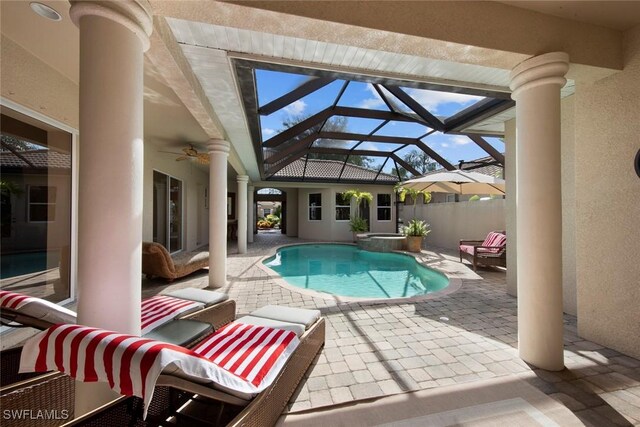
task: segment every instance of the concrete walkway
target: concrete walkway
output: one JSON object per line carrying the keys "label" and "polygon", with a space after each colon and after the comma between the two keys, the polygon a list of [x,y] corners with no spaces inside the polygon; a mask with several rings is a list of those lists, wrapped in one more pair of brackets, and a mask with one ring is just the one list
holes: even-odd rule
{"label": "concrete walkway", "polygon": [[[255,243],[249,245],[249,253],[239,256],[232,244],[229,249],[228,268],[229,284],[223,290],[237,301],[239,314],[247,313],[268,303],[320,309],[327,320],[327,338],[325,347],[291,400],[288,410],[293,412],[398,393],[471,382],[514,374],[562,403],[587,425],[640,425],[640,361],[577,337],[575,316],[565,316],[565,370],[556,374],[532,368],[517,357],[517,316],[516,299],[506,294],[505,273],[497,270],[479,270],[477,275],[465,265],[458,264],[457,256],[439,251],[424,251],[423,258],[446,269],[455,268],[463,279],[462,288],[457,292],[427,301],[403,303],[342,303],[293,291],[277,284],[257,265],[268,251],[278,245],[301,242],[275,232],[256,235]],[[165,290],[191,286],[206,287],[207,275],[200,273],[168,286],[162,281],[144,281],[143,298]]]}

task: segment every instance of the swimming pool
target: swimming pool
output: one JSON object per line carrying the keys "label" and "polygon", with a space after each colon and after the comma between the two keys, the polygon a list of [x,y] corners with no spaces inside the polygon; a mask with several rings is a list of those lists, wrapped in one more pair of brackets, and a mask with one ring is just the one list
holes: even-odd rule
{"label": "swimming pool", "polygon": [[49,252],[43,251],[41,252],[36,252],[9,254],[5,254],[0,257],[0,278],[2,279],[14,277],[46,270],[58,265],[59,259],[59,251],[51,251]]}
{"label": "swimming pool", "polygon": [[296,287],[318,291],[340,296],[363,298],[399,298],[423,295],[442,290],[448,286],[449,280],[442,274],[419,264],[413,257],[395,253],[368,252],[351,245],[329,244],[310,244],[283,247],[273,256],[263,261],[264,265],[278,273],[289,284]]}

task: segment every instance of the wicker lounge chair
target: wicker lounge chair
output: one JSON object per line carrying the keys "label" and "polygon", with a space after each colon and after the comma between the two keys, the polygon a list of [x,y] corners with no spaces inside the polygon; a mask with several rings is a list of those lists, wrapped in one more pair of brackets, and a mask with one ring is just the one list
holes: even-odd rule
{"label": "wicker lounge chair", "polygon": [[154,277],[159,277],[164,278],[170,282],[178,278],[183,277],[201,269],[208,267],[209,259],[209,253],[205,251],[181,252],[174,255],[169,254],[166,248],[159,243],[151,242],[143,242],[142,253],[142,272],[150,279]]}
{"label": "wicker lounge chair", "polygon": [[[231,322],[235,317],[235,301],[220,293],[194,288],[188,288],[168,293],[167,296],[202,303],[199,308],[178,314],[175,319],[159,325],[144,336],[146,338],[168,342],[188,347],[194,344],[211,331]],[[40,330],[44,330],[58,323],[75,323],[77,317],[74,312],[44,300],[34,298],[35,302],[20,309],[0,307],[0,324],[12,327],[31,327]],[[18,368],[22,347],[17,347],[0,352],[0,386],[3,387],[32,378],[41,374],[18,374]],[[5,395],[5,389],[0,390]]]}
{"label": "wicker lounge chair", "polygon": [[459,247],[460,263],[465,259],[472,263],[475,272],[478,265],[506,267],[506,233],[503,231],[495,231],[489,233],[484,240],[460,240]]}
{"label": "wicker lounge chair", "polygon": [[[169,416],[175,417],[178,425],[201,425],[203,420],[198,418],[188,409],[198,405],[214,405],[223,402],[218,413],[206,421],[212,425],[271,426],[275,423],[312,362],[324,344],[325,334],[325,323],[323,318],[319,317],[319,311],[292,309],[286,307],[268,306],[254,312],[250,315],[236,320],[241,323],[295,331],[299,336],[299,344],[291,354],[268,387],[255,396],[223,389],[210,383],[194,382],[183,376],[173,368],[167,372],[163,372],[158,379],[147,419],[141,420],[142,399],[135,397],[122,397],[111,403],[72,421],[68,426],[93,426],[126,425],[147,426],[158,425]],[[65,382],[64,378],[57,378],[58,383]],[[177,408],[181,409],[177,412],[173,412]]]}

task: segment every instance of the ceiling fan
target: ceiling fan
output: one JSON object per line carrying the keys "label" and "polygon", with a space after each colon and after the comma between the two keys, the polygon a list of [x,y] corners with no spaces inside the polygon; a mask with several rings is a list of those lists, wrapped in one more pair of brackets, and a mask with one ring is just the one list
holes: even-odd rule
{"label": "ceiling fan", "polygon": [[190,144],[189,146],[182,149],[182,153],[163,151],[159,151],[163,153],[173,154],[179,156],[174,160],[181,161],[193,159],[195,161],[201,164],[205,165],[209,164],[209,155],[206,153],[201,153],[195,148]]}

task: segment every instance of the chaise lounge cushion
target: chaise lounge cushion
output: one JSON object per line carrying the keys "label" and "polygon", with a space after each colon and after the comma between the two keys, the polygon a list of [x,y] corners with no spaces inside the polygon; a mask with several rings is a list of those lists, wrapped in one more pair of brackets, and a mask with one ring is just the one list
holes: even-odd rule
{"label": "chaise lounge cushion", "polygon": [[315,310],[273,305],[268,305],[252,312],[251,311],[251,316],[264,318],[284,322],[304,325],[305,329],[309,327],[319,319],[321,314],[320,310]]}
{"label": "chaise lounge cushion", "polygon": [[60,323],[76,323],[76,313],[57,304],[40,298],[32,297],[23,294],[6,291],[0,291],[0,307],[9,309],[19,311],[25,315],[53,324]]}
{"label": "chaise lounge cushion", "polygon": [[262,326],[276,329],[280,329],[294,332],[299,338],[303,335],[306,329],[304,325],[296,323],[292,323],[249,315],[238,318],[233,324],[244,324],[258,326]]}
{"label": "chaise lounge cushion", "polygon": [[185,319],[175,320],[160,326],[145,334],[143,338],[172,344],[180,346],[184,346],[193,342],[202,337],[211,333],[213,328],[210,324],[198,321]]}
{"label": "chaise lounge cushion", "polygon": [[177,298],[200,302],[206,306],[210,306],[227,300],[228,296],[223,293],[211,291],[203,289],[193,288],[185,288],[166,293],[166,295]]}
{"label": "chaise lounge cushion", "polygon": [[152,242],[143,242],[142,251],[142,271],[145,275],[161,277],[171,280],[183,277],[200,269],[208,267],[209,257],[209,253],[206,251],[182,252],[172,256],[165,247],[158,243]]}

